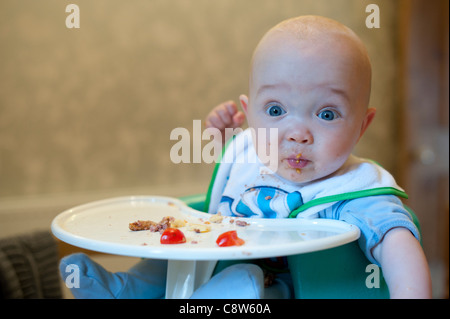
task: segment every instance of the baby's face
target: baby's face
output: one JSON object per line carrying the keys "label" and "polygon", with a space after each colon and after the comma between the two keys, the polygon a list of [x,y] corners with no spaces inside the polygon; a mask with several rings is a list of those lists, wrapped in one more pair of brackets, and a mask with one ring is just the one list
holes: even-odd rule
{"label": "baby's face", "polygon": [[[363,69],[350,49],[339,41],[312,42],[307,40],[300,43],[289,43],[288,39],[279,38],[270,42],[260,48],[254,58],[248,103],[246,110],[249,126],[255,129],[262,128],[278,128],[278,154],[269,154],[277,157],[278,166],[277,175],[293,182],[304,183],[325,177],[333,173],[343,165],[374,115],[374,111],[366,108],[370,87],[370,76],[368,81]],[[262,142],[266,144],[266,150],[270,149],[268,139]]]}

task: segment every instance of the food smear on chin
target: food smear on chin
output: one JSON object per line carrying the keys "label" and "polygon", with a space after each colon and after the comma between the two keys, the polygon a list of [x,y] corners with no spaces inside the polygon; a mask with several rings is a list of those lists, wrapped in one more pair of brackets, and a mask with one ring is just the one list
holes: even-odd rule
{"label": "food smear on chin", "polygon": [[[302,155],[302,153],[300,153],[296,155],[296,163],[299,164],[300,162],[300,158]],[[299,174],[301,173],[301,169],[300,168],[296,168],[296,172]]]}

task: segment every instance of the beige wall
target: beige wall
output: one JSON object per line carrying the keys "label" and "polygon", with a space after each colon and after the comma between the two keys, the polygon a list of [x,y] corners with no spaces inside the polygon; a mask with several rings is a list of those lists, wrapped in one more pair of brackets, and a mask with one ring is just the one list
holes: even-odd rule
{"label": "beige wall", "polygon": [[[120,194],[122,190],[166,193],[175,196],[206,190],[212,166],[204,164],[172,164],[168,153],[175,142],[169,139],[170,131],[178,126],[192,129],[192,119],[203,119],[210,108],[225,99],[237,99],[240,93],[246,93],[248,64],[253,48],[266,30],[283,19],[304,14],[320,14],[336,19],[354,29],[368,46],[374,69],[372,105],[378,108],[377,119],[357,148],[358,154],[375,159],[391,170],[395,168],[396,97],[396,18],[397,2],[388,0],[365,1],[361,0],[183,0],[71,0],[1,0],[0,8],[0,203],[13,200],[20,202],[22,198],[90,193]],[[381,29],[369,29],[365,27],[366,4],[377,3],[381,11]],[[65,6],[70,3],[78,3],[81,13],[81,29],[67,29]]]}

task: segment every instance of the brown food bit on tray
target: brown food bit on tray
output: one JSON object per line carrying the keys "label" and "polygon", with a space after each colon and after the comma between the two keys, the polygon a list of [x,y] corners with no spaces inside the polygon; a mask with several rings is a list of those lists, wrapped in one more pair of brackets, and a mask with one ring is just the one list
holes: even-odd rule
{"label": "brown food bit on tray", "polygon": [[156,223],[152,221],[146,221],[138,220],[137,222],[131,223],[129,225],[129,229],[133,231],[149,230],[152,232],[163,232],[166,228],[170,227],[170,223],[174,221],[175,219],[176,218],[170,216],[166,216],[158,223]]}
{"label": "brown food bit on tray", "polygon": [[139,220],[135,222],[129,224],[129,229],[133,231],[149,230],[151,225],[155,225],[156,223],[148,220],[146,221]]}
{"label": "brown food bit on tray", "polygon": [[163,232],[165,229],[170,227],[170,223],[174,221],[176,219],[173,217],[163,217],[163,218],[160,222],[155,225],[152,226],[151,225],[149,230],[153,232]]}
{"label": "brown food bit on tray", "polygon": [[246,222],[241,220],[236,220],[235,224],[238,226],[247,226],[250,224]]}

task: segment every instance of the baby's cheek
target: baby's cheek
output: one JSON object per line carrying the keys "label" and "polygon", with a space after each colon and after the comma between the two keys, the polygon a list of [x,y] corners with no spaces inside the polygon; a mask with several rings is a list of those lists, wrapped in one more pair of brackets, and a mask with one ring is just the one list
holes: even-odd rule
{"label": "baby's cheek", "polygon": [[324,156],[323,155],[324,160],[322,164],[322,169],[329,171],[329,173],[331,173],[335,171],[341,167],[344,164],[351,152],[351,151],[344,149],[336,147],[330,147],[330,148]]}
{"label": "baby's cheek", "polygon": [[323,144],[319,146],[324,155],[330,158],[330,160],[335,159],[333,160],[338,160],[343,158],[347,158],[350,153],[351,153],[354,146],[354,139],[346,137],[341,134],[337,134],[331,138],[325,140]]}
{"label": "baby's cheek", "polygon": [[314,154],[315,160],[322,163],[326,163],[330,164],[344,157],[347,152],[346,144],[341,139],[337,138],[333,139],[329,137],[327,138],[316,138],[313,146],[312,147]]}

